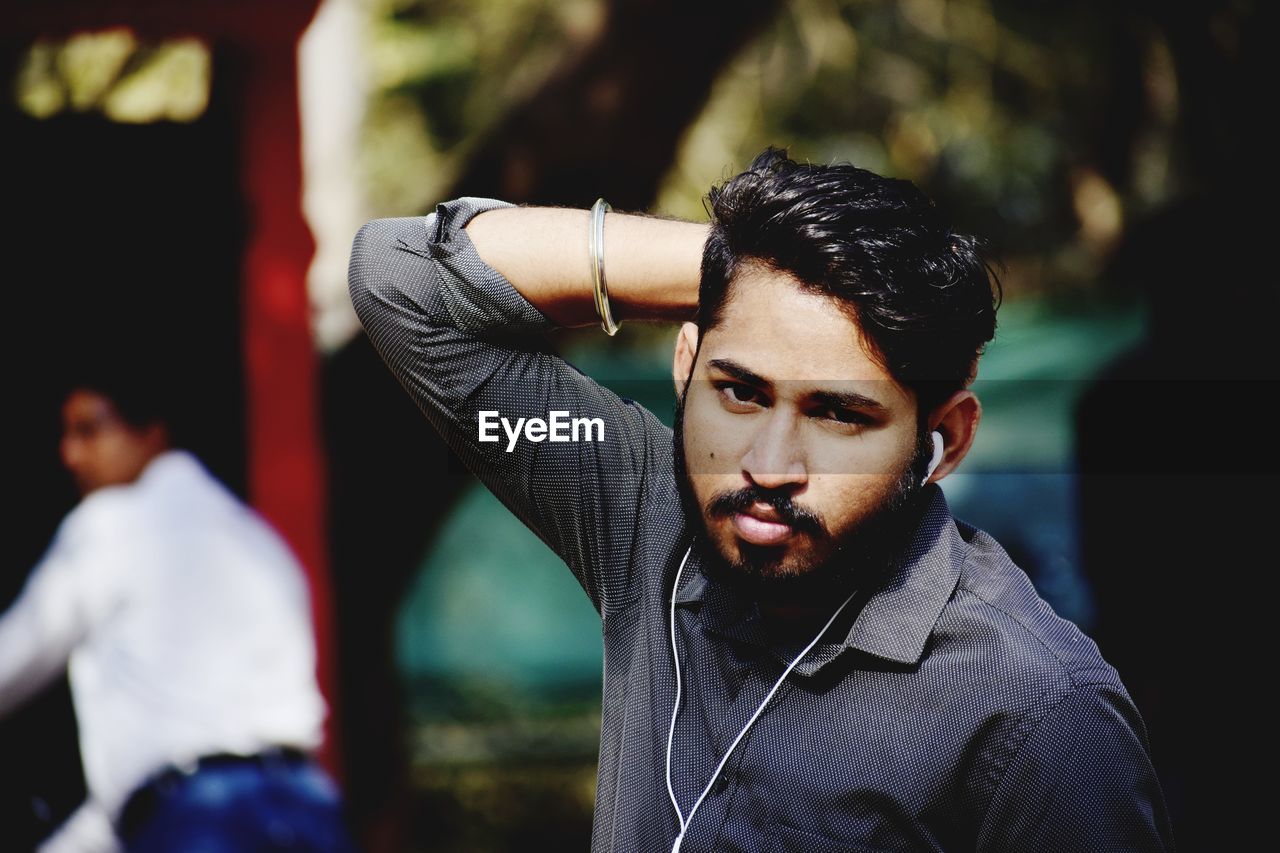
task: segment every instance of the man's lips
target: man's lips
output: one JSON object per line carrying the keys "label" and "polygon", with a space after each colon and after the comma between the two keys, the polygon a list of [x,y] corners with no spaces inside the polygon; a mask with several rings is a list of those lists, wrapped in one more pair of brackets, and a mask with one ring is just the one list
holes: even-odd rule
{"label": "man's lips", "polygon": [[763,546],[778,545],[793,534],[793,528],[788,524],[778,521],[765,520],[745,513],[735,513],[731,518],[734,527],[738,535],[750,544]]}

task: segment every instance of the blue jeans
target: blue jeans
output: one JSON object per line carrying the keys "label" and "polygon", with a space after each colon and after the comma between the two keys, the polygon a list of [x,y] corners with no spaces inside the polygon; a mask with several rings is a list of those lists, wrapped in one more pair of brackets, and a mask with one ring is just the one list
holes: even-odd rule
{"label": "blue jeans", "polygon": [[321,768],[309,761],[220,764],[201,768],[193,774],[165,779],[158,785],[154,811],[126,841],[127,853],[253,853],[257,851],[314,851],[318,853],[354,853],[355,848],[343,821],[341,799],[335,784]]}

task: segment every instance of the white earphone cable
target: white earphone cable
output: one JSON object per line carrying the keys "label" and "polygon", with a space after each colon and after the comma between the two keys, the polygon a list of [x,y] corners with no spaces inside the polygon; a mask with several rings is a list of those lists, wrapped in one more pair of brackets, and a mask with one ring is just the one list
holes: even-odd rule
{"label": "white earphone cable", "polygon": [[680,831],[672,846],[672,853],[679,853],[686,832],[696,811],[708,794],[734,750],[761,714],[769,702],[796,666],[815,646],[855,595],[856,590],[848,596],[814,638],[787,667],[743,728],[730,745],[712,774],[710,779],[691,809],[686,819],[682,814],[675,795],[671,778],[672,745],[681,697],[681,683],[678,650],[676,642],[675,601],[681,574],[692,550],[691,545],[677,572],[671,600],[671,632],[673,659],[676,678],[676,698],[669,730],[666,761],[666,782],[669,795],[677,815]]}
{"label": "white earphone cable", "polygon": [[670,628],[675,672],[676,690],[675,702],[668,736],[666,758],[666,784],[670,799],[676,812],[680,828],[680,837],[682,838],[686,824],[674,793],[671,778],[671,768],[672,746],[677,715],[681,700],[681,680],[676,640],[675,601],[683,569],[691,553],[692,546],[690,546],[681,562],[677,572],[673,588],[670,612]]}

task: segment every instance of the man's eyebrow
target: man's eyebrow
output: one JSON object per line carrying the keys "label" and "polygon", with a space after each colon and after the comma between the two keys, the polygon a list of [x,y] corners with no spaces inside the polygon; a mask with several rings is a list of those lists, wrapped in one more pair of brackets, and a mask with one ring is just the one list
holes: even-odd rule
{"label": "man's eyebrow", "polygon": [[770,387],[771,383],[762,377],[756,374],[737,362],[730,359],[713,359],[708,362],[708,365],[730,375],[746,383],[762,387]]}
{"label": "man's eyebrow", "polygon": [[878,412],[886,412],[887,408],[884,404],[870,397],[854,392],[818,391],[811,395],[811,399],[822,405],[837,408],[870,410]]}

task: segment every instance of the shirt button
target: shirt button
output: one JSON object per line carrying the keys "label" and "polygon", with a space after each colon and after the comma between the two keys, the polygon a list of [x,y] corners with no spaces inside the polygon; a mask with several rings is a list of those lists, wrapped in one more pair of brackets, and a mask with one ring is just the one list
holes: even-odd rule
{"label": "shirt button", "polygon": [[716,781],[714,789],[715,793],[721,793],[730,785],[731,777],[728,772],[723,772]]}

